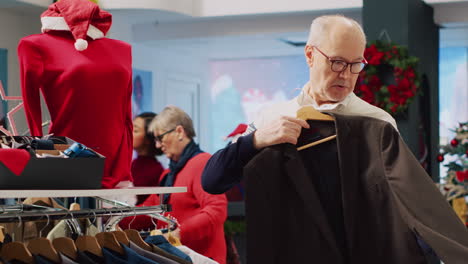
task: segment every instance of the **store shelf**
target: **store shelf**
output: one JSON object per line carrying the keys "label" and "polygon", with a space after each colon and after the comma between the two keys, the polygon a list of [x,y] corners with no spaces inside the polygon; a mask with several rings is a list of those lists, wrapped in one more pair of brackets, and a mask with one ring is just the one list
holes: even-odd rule
{"label": "store shelf", "polygon": [[13,198],[36,197],[84,197],[120,195],[127,195],[150,194],[180,193],[187,192],[187,187],[133,187],[135,188],[115,189],[95,189],[73,190],[0,190],[0,198]]}

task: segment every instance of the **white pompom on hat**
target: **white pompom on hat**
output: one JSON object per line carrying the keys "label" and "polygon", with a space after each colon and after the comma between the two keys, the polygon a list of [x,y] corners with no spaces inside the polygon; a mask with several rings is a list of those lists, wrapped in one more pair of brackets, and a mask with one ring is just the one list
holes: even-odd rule
{"label": "white pompom on hat", "polygon": [[100,9],[98,5],[88,0],[61,0],[50,5],[48,9],[41,16],[42,28],[42,32],[53,30],[66,30],[71,32],[75,40],[74,46],[77,51],[85,51],[88,47],[87,37],[94,39],[103,38],[110,28],[112,21],[112,15],[109,13]]}

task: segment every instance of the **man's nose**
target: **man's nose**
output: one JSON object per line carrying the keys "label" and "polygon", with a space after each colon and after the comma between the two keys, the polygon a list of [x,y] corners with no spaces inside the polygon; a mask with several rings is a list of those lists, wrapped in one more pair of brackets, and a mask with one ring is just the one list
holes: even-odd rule
{"label": "man's nose", "polygon": [[156,141],[155,144],[156,148],[161,148],[161,146],[162,146],[160,141]]}

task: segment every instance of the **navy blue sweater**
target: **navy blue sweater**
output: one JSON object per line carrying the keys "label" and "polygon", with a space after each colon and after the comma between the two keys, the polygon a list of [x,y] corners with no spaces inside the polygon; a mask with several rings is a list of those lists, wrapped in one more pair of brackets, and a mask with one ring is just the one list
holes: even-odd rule
{"label": "navy blue sweater", "polygon": [[209,160],[204,169],[202,176],[202,186],[205,191],[212,194],[220,194],[226,192],[236,184],[240,182],[243,176],[243,168],[259,151],[253,147],[253,133],[250,134],[239,138],[236,143],[231,144],[215,153]]}

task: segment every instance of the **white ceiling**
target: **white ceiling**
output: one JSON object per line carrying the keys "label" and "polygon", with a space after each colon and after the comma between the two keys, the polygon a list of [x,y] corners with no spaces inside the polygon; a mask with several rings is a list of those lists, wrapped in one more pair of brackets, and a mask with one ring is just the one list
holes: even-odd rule
{"label": "white ceiling", "polygon": [[[221,59],[276,56],[283,55],[303,54],[303,47],[296,47],[287,44],[280,39],[293,39],[297,41],[305,41],[307,37],[309,24],[315,16],[328,13],[345,13],[359,21],[361,20],[361,9],[341,10],[335,10],[318,11],[255,15],[231,16],[204,18],[182,17],[174,20],[170,16],[152,17],[150,23],[139,20],[143,23],[133,25],[132,37],[133,41],[152,48],[167,50],[184,54],[206,56],[212,59]],[[468,5],[468,1],[452,1],[444,3],[427,0],[435,9],[435,19],[441,27],[440,36],[440,47],[455,46],[468,46]]]}
{"label": "white ceiling", "polygon": [[[328,13],[343,13],[361,21],[361,11],[359,6],[358,8],[317,10],[304,12],[295,12],[268,14],[203,17],[194,17],[183,13],[170,11],[170,7],[165,10],[134,8],[119,9],[115,8],[109,10],[114,16],[114,32],[129,30],[128,34],[118,35],[121,39],[153,48],[168,50],[193,55],[207,56],[214,59],[297,54],[302,54],[302,47],[295,47],[285,43],[280,39],[306,40],[310,22],[316,16]],[[433,6],[435,11],[434,20],[442,27],[440,33],[441,47],[452,46],[468,46],[468,4],[468,0],[425,0],[425,2]],[[0,8],[5,8],[31,15],[39,15],[52,0],[0,0]],[[101,0],[104,6],[110,4],[127,3],[130,1],[116,0]],[[197,4],[207,0],[192,0]],[[145,0],[133,0],[137,3]]]}

